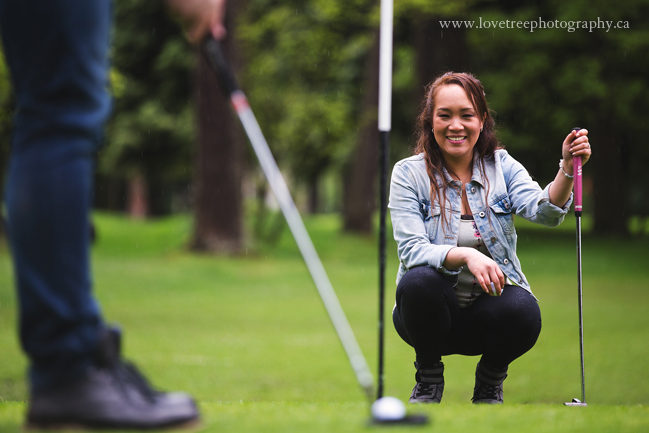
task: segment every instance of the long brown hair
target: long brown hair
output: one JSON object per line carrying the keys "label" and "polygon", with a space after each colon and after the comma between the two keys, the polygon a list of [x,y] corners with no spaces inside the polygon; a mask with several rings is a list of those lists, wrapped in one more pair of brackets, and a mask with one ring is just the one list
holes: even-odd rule
{"label": "long brown hair", "polygon": [[[432,207],[436,197],[439,197],[442,221],[446,220],[444,210],[446,203],[446,182],[444,174],[445,160],[432,131],[432,116],[435,106],[435,98],[440,88],[447,85],[458,85],[462,87],[470,100],[480,119],[484,119],[483,129],[480,134],[474,149],[478,155],[481,171],[484,176],[484,159],[493,156],[496,149],[501,148],[494,131],[495,124],[486,100],[484,89],[480,81],[470,73],[461,73],[447,72],[437,78],[426,87],[425,96],[421,105],[415,132],[417,142],[414,154],[424,153],[426,168],[431,183],[430,198]],[[441,184],[437,183],[436,174],[441,178]]]}

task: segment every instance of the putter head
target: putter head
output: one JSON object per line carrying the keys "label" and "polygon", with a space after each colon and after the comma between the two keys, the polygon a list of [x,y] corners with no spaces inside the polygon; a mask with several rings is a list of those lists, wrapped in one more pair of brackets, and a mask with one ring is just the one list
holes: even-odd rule
{"label": "putter head", "polygon": [[563,405],[570,406],[584,407],[588,406],[586,402],[582,402],[578,399],[577,398],[573,398],[572,402],[567,402]]}

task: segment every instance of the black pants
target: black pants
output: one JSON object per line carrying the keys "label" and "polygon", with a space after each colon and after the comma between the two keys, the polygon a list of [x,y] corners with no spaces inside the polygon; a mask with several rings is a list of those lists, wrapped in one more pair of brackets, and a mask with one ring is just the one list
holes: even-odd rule
{"label": "black pants", "polygon": [[507,285],[500,297],[491,297],[485,293],[480,296],[468,308],[460,308],[451,282],[435,269],[428,267],[417,267],[408,271],[401,280],[397,288],[396,297],[396,307],[393,312],[393,319],[396,330],[403,340],[415,348],[417,363],[425,366],[438,362],[443,355],[457,354],[468,355],[482,355],[481,362],[488,366],[498,369],[507,367],[512,361],[531,349],[537,340],[541,329],[541,321],[540,310],[536,301],[530,293],[520,287]]}

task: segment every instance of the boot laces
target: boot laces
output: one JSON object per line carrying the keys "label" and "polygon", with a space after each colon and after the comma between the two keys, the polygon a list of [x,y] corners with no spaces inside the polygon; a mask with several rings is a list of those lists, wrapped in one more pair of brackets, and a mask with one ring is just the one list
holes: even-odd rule
{"label": "boot laces", "polygon": [[417,382],[413,396],[417,399],[440,401],[442,396],[437,394],[439,394],[441,384],[431,383]]}
{"label": "boot laces", "polygon": [[478,399],[485,399],[498,400],[500,399],[501,385],[490,385],[482,382],[480,389],[478,393]]}
{"label": "boot laces", "polygon": [[147,400],[154,403],[161,392],[153,388],[145,377],[134,364],[123,360],[121,360],[111,369],[120,387],[126,392],[129,388],[134,389]]}
{"label": "boot laces", "polygon": [[436,392],[437,388],[437,384],[429,383],[417,383],[417,389],[416,394],[418,397],[426,395],[434,396]]}

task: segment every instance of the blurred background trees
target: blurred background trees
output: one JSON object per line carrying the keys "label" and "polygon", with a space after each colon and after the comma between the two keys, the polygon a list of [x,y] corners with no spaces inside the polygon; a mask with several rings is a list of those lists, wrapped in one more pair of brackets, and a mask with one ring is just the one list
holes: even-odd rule
{"label": "blurred background trees", "polygon": [[545,182],[555,173],[558,156],[556,145],[574,125],[589,129],[594,154],[585,172],[591,182],[586,191],[590,212],[594,219],[594,231],[598,233],[623,235],[628,233],[630,218],[635,215],[647,216],[649,200],[646,173],[642,166],[649,160],[649,153],[644,142],[647,129],[646,115],[649,111],[649,82],[646,77],[649,66],[649,30],[646,19],[649,13],[649,2],[642,0],[625,0],[616,3],[582,1],[517,2],[516,6],[489,8],[480,14],[484,20],[554,20],[573,21],[577,20],[627,22],[629,29],[602,29],[569,31],[562,29],[529,31],[524,29],[488,30],[470,32],[471,67],[483,81],[492,106],[496,111],[503,142],[534,176]]}
{"label": "blurred background trees", "polygon": [[170,21],[162,1],[144,2],[133,0],[116,0],[114,4],[114,22],[111,81],[114,98],[114,111],[106,132],[106,143],[99,153],[96,205],[101,208],[124,210],[137,217],[163,215],[176,210],[174,200],[185,198],[192,179],[192,159],[195,135],[193,108],[191,94],[195,56],[176,24]]}
{"label": "blurred background trees", "polygon": [[[2,198],[4,190],[6,166],[8,162],[9,152],[9,144],[12,120],[12,114],[14,105],[12,92],[9,80],[9,72],[3,55],[0,55],[0,241],[4,235],[3,204]],[[0,44],[0,54],[2,53]]]}
{"label": "blurred background trees", "polygon": [[[449,70],[473,72],[483,83],[496,118],[502,144],[544,185],[556,175],[560,143],[573,126],[588,127],[595,155],[586,169],[586,210],[593,220],[593,231],[604,234],[627,235],[649,216],[649,171],[643,166],[649,159],[649,148],[644,142],[649,112],[649,55],[649,0],[621,0],[616,2],[507,0],[442,2],[438,0],[396,0],[395,21],[392,163],[412,153],[414,124],[424,86],[438,74]],[[247,239],[241,222],[253,212],[260,228],[273,213],[268,191],[238,125],[196,50],[189,47],[159,1],[116,0],[112,79],[115,109],[106,133],[106,144],[98,156],[96,206],[146,217],[191,211],[195,214],[194,248],[215,251],[239,251]],[[379,2],[375,0],[231,0],[226,46],[262,128],[303,212],[339,212],[344,230],[371,234],[377,203],[377,139],[376,128]],[[439,20],[486,21],[588,21],[599,20],[629,23],[625,29],[541,29],[442,27]],[[5,70],[0,62],[0,168],[6,163],[12,101]]]}

